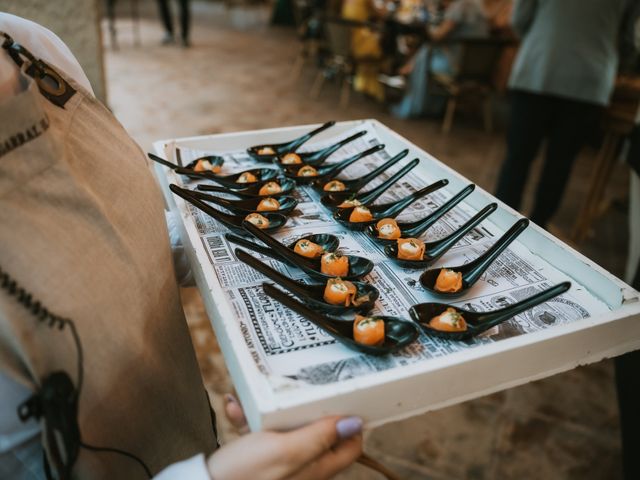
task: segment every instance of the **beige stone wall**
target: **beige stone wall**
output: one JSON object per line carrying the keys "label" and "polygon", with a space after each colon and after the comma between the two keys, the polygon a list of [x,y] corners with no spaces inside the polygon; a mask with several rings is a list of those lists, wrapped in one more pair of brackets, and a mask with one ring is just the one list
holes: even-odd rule
{"label": "beige stone wall", "polygon": [[77,58],[87,75],[97,97],[106,103],[106,91],[101,39],[101,34],[99,26],[99,8],[102,0],[0,0],[0,11],[11,13],[36,22],[46,27],[55,33],[66,43]]}

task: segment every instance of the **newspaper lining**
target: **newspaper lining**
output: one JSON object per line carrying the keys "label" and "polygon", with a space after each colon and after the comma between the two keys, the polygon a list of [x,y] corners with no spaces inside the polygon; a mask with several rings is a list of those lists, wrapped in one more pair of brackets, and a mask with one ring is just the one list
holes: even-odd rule
{"label": "newspaper lining", "polygon": [[[423,362],[461,350],[585,318],[608,311],[607,306],[588,293],[585,288],[574,280],[570,291],[519,315],[469,342],[454,342],[431,338],[422,333],[417,341],[392,355],[372,357],[347,349],[318,327],[264,294],[260,285],[269,279],[237,259],[232,251],[237,247],[224,238],[227,228],[189,204],[190,219],[195,225],[227,300],[231,305],[248,348],[261,371],[274,379],[274,390],[332,383],[406,365]],[[350,231],[331,219],[331,214],[319,201],[319,194],[306,186],[298,186],[294,194],[300,203],[285,227],[273,236],[288,244],[309,233],[330,233],[340,237],[340,248],[343,252],[367,257],[374,261],[375,269],[364,279],[377,287],[381,294],[371,314],[397,316],[409,319],[408,308],[417,303],[442,300],[427,293],[418,282],[422,270],[403,269],[385,256],[382,248],[363,233]],[[567,279],[565,275],[516,240],[494,261],[471,291],[449,303],[470,310],[494,310],[516,302]],[[477,226],[431,267],[468,263],[489,248],[504,232],[496,228],[488,218]],[[344,159],[379,143],[370,124],[365,124],[323,142],[306,145],[299,151],[313,151],[334,143],[366,128],[368,133],[343,147],[331,156],[327,164]],[[426,237],[430,242],[448,235],[475,214],[476,210],[463,201],[427,231]],[[222,152],[194,150],[180,147],[184,164],[207,153],[225,157],[224,172],[234,172],[257,166],[244,151]],[[398,217],[401,222],[423,218],[458,192],[445,187],[416,202]],[[377,200],[382,203],[400,199],[439,179],[426,177],[410,172]],[[364,175],[399,152],[383,150],[353,164],[341,174],[340,178],[352,178]],[[251,251],[249,252],[290,278],[307,282],[312,281],[300,270]],[[370,190],[389,177],[412,158],[407,157],[364,188]],[[185,187],[194,188],[198,181],[185,181]]]}

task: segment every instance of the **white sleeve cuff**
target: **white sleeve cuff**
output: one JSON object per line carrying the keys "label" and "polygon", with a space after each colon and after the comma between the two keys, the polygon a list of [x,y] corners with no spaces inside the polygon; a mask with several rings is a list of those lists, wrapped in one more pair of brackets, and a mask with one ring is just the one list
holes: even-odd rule
{"label": "white sleeve cuff", "polygon": [[211,480],[206,464],[204,455],[202,453],[188,459],[171,465],[164,469],[155,476],[154,475],[153,480],[181,480],[185,479],[194,480]]}

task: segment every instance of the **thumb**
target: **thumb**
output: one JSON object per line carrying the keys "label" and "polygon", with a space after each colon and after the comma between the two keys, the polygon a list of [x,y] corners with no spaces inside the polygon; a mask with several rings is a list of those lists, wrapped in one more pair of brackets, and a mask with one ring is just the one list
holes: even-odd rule
{"label": "thumb", "polygon": [[[363,422],[361,418],[353,416],[351,417],[329,417],[319,420],[304,427],[282,434],[281,441],[290,453],[289,461],[301,466],[316,459],[340,442],[359,434],[362,430]],[[304,448],[299,448],[302,446],[307,446]]]}

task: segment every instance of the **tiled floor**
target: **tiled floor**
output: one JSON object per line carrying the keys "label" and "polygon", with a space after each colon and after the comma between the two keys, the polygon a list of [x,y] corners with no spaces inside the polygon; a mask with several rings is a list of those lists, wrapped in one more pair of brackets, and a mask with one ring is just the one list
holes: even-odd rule
{"label": "tiled floor", "polygon": [[[383,106],[355,95],[347,109],[338,108],[337,86],[328,84],[317,101],[308,97],[314,70],[310,65],[299,80],[291,79],[291,65],[298,48],[292,30],[265,27],[266,14],[260,11],[226,13],[221,4],[195,3],[194,48],[159,47],[162,32],[154,19],[141,20],[142,47],[131,46],[131,23],[125,18],[118,22],[121,50],[113,51],[106,46],[106,66],[110,104],[116,115],[145,150],[155,139],[336,120],[376,117],[490,192],[504,153],[504,133],[485,134],[478,119],[460,117],[449,136],[440,134],[437,120],[401,121],[389,116]],[[614,479],[620,477],[620,451],[617,409],[610,362],[605,362],[380,428],[367,435],[366,450],[407,479]],[[233,389],[197,292],[190,288],[183,291],[185,307],[205,381],[218,411],[222,411],[221,394]],[[622,275],[627,232],[624,212],[612,210],[600,221],[580,250],[617,275]],[[565,237],[583,199],[594,156],[588,154],[581,159],[553,227],[556,234]],[[339,478],[346,480],[378,478],[362,467],[355,466]],[[613,187],[624,198],[627,181],[622,168],[614,174]],[[234,434],[223,424],[224,438],[231,438]]]}

